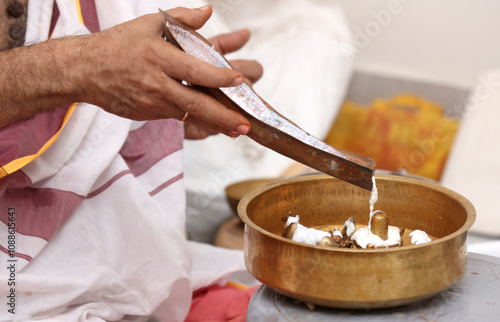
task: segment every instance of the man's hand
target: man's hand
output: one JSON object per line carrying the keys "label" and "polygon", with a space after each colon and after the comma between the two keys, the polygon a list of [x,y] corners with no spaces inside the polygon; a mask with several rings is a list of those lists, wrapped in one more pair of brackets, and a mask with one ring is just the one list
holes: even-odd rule
{"label": "man's hand", "polygon": [[[250,37],[250,32],[246,29],[222,35],[209,39],[209,40],[220,53],[224,55],[235,51],[239,49],[247,42]],[[245,82],[250,86],[261,78],[263,72],[262,67],[259,63],[253,60],[234,60],[230,62],[233,68],[241,72],[245,77]],[[207,127],[204,127],[202,122],[195,118],[189,118],[185,123],[185,137],[188,139],[202,139],[214,134],[219,133]],[[232,137],[238,136],[240,133],[229,133],[228,135]]]}
{"label": "man's hand", "polygon": [[[185,53],[163,39],[163,22],[159,14],[147,15],[97,34],[89,42],[88,50],[92,53],[91,60],[99,62],[94,70],[90,71],[90,75],[81,80],[85,85],[85,93],[84,100],[99,106],[112,113],[136,120],[167,118],[181,119],[188,112],[190,122],[210,131],[222,132],[228,135],[245,134],[249,131],[249,122],[240,114],[227,108],[211,97],[181,83],[182,79],[191,84],[207,87],[224,87],[240,85],[244,80],[243,73],[230,69],[216,67],[201,61]],[[176,8],[168,12],[196,30],[207,21],[211,14],[211,6],[199,9]],[[226,47],[229,52],[239,48],[249,39],[248,30],[216,38],[217,44]]]}
{"label": "man's hand", "polygon": [[[111,113],[136,120],[167,118],[180,119],[189,111],[189,122],[207,129],[207,133],[219,132],[232,136],[249,133],[249,122],[242,115],[225,107],[221,103],[209,96],[182,84],[181,80],[207,87],[219,87],[236,86],[242,83],[246,74],[251,81],[257,79],[262,70],[256,62],[239,62],[234,66],[242,69],[243,73],[233,69],[219,68],[198,60],[168,43],[162,38],[163,22],[159,14],[147,15],[92,35],[70,37],[47,41],[40,44],[12,50],[0,54],[0,81],[3,91],[0,101],[1,114],[0,126],[7,124],[68,103],[85,102],[97,105]],[[211,15],[211,6],[198,9],[177,8],[169,11],[170,14],[195,29],[201,28]],[[248,38],[247,30],[215,38],[215,43],[224,51],[229,52],[242,46]],[[256,68],[258,72],[247,72]]]}

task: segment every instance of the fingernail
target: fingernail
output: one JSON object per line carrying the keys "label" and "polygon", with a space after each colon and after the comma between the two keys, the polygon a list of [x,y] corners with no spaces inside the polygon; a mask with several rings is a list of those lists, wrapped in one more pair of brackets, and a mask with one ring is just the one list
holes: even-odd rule
{"label": "fingernail", "polygon": [[237,132],[242,135],[246,135],[249,131],[250,126],[248,125],[243,124],[237,127]]}
{"label": "fingernail", "polygon": [[233,87],[238,86],[242,84],[244,80],[242,76],[238,76],[233,82],[232,85]]}
{"label": "fingernail", "polygon": [[204,10],[205,11],[211,9],[211,6],[210,5],[206,5],[204,6],[199,8],[199,10]]}
{"label": "fingernail", "polygon": [[230,131],[232,132],[229,132],[228,136],[232,139],[235,139],[240,136],[240,133],[234,131]]}

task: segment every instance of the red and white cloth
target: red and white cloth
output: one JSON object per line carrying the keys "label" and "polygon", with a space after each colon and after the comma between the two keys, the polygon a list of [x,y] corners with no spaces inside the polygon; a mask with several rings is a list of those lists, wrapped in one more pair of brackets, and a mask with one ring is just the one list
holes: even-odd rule
{"label": "red and white cloth", "polygon": [[[187,241],[185,235],[185,198],[182,164],[183,125],[174,119],[143,122],[135,122],[109,114],[95,106],[80,103],[76,105],[66,124],[53,144],[33,161],[19,170],[0,179],[0,292],[4,301],[11,288],[15,288],[15,315],[8,312],[5,303],[0,311],[0,320],[113,321],[128,316],[155,316],[164,321],[182,321],[188,315],[193,291],[215,283],[224,284],[232,272],[244,269],[242,252],[226,250]],[[101,29],[126,21],[148,12],[157,12],[159,1],[136,1],[102,0],[90,1],[56,0],[60,17],[54,27],[54,37],[87,33],[96,26],[87,25],[98,21]],[[37,154],[57,132],[71,108],[63,107],[30,120],[0,129],[0,166],[5,166],[20,158]],[[29,0],[27,42],[46,39],[51,28],[53,0]],[[8,257],[8,208],[15,208],[15,257]],[[7,262],[15,258],[15,286],[8,286],[9,273]]]}

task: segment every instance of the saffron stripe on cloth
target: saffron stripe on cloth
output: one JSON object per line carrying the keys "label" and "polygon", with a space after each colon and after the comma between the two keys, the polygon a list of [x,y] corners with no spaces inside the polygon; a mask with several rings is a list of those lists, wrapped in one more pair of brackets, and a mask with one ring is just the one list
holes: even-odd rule
{"label": "saffron stripe on cloth", "polygon": [[[29,262],[30,261],[32,260],[32,257],[25,254],[20,253],[16,252],[14,252],[12,253],[14,257],[21,258]],[[7,249],[1,245],[0,246],[0,251],[6,254],[10,254],[9,253],[8,249]]]}
{"label": "saffron stripe on cloth", "polygon": [[91,198],[99,194],[105,190],[112,184],[123,176],[129,174],[131,174],[131,171],[127,170],[125,170],[120,172],[114,176],[104,184],[102,186],[88,194],[87,197],[87,198]]}
{"label": "saffron stripe on cloth", "polygon": [[[155,195],[172,184],[182,179],[182,155],[180,151],[182,147],[182,136],[168,130],[162,130],[165,126],[165,122],[150,121],[151,127],[147,124],[130,134],[131,139],[127,140],[129,145],[121,149],[130,157],[126,166],[130,166],[130,170],[123,167],[111,167],[109,174],[102,172],[101,177],[107,178],[87,194],[83,195],[71,190],[62,189],[57,186],[47,187],[30,187],[31,181],[21,170],[0,180],[0,209],[15,206],[19,215],[16,221],[16,230],[20,233],[30,236],[34,236],[47,240],[60,228],[73,212],[85,199],[92,198],[101,193],[122,177],[133,172],[140,173],[137,179],[150,195]],[[163,176],[159,177],[149,170],[157,167],[162,168]],[[7,212],[0,212],[0,221],[7,223]],[[164,139],[153,141],[153,137],[157,135],[163,135]],[[181,126],[177,121],[172,120],[174,127]],[[137,148],[130,144],[137,144]]]}
{"label": "saffron stripe on cloth", "polygon": [[100,31],[100,28],[97,13],[95,2],[94,0],[76,0],[78,10],[79,9],[81,22],[84,24],[91,33],[95,33]]}
{"label": "saffron stripe on cloth", "polygon": [[139,176],[150,168],[159,161],[171,154],[182,149],[183,141],[183,137],[176,134],[183,125],[175,119],[164,119],[162,120],[149,121],[135,131],[131,131],[125,143],[119,153],[124,159],[132,172],[135,176]]}
{"label": "saffron stripe on cloth", "polygon": [[152,196],[156,195],[158,193],[162,190],[174,183],[182,179],[183,178],[183,174],[180,174],[170,179],[149,193]]}
{"label": "saffron stripe on cloth", "polygon": [[0,248],[2,247],[11,251],[21,254],[22,255],[17,257],[26,258],[28,261],[35,257],[43,247],[47,244],[47,241],[41,238],[33,236],[26,235],[19,232],[20,231],[15,231],[15,244],[11,246],[8,241],[8,236],[12,235],[12,230],[17,228],[9,222],[10,228],[4,223],[0,221]]}
{"label": "saffron stripe on cloth", "polygon": [[[74,0],[77,8],[79,20],[80,23],[86,26],[86,28],[92,33],[100,32],[100,28],[95,2],[94,0]],[[50,25],[49,35],[51,36],[60,15],[60,12],[58,7],[57,2],[54,2],[51,24]]]}
{"label": "saffron stripe on cloth", "polygon": [[[7,189],[0,199],[0,209],[6,209],[13,206],[16,210],[16,231],[22,234],[38,237],[47,240],[58,230],[71,215],[76,208],[85,198],[70,191],[64,191],[56,189],[38,189],[27,187],[23,189]],[[7,211],[0,211],[0,220],[7,224]]]}
{"label": "saffron stripe on cloth", "polygon": [[[174,177],[183,178],[183,167],[182,169],[183,155],[182,150],[178,150],[169,154],[154,164],[144,172],[136,177],[138,181],[150,195],[155,194],[162,189],[159,187],[165,187],[165,183],[169,181]],[[163,174],[160,176],[157,174],[159,173]]]}

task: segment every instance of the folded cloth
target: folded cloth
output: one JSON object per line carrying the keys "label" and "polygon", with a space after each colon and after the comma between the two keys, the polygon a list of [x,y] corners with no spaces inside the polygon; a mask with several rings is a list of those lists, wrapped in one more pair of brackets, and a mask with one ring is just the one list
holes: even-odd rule
{"label": "folded cloth", "polygon": [[[54,111],[14,127],[0,129],[0,158],[0,167],[10,169],[10,165],[29,156],[29,162],[18,170],[1,172],[0,183],[0,232],[0,281],[0,294],[14,293],[16,302],[15,314],[0,309],[0,321],[108,321],[127,320],[131,317],[153,316],[162,321],[184,321],[190,307],[193,291],[213,284],[226,285],[232,272],[244,269],[243,252],[226,250],[187,241],[185,234],[185,196],[182,167],[184,130],[182,123],[173,119],[137,122],[110,114],[96,106],[79,102],[71,109]],[[129,2],[118,0],[95,0],[91,16],[87,15],[90,1],[56,0],[60,15],[54,29],[53,37],[90,32],[85,23],[97,15],[101,28],[129,20],[142,13],[158,11],[158,1],[148,0]],[[44,40],[48,36],[53,8],[53,0],[29,0],[28,41]],[[6,262],[15,259],[15,289],[11,291],[7,282],[11,273]],[[15,217],[16,230],[14,235],[9,229],[10,213]],[[15,236],[15,249],[10,252],[8,235]],[[84,18],[81,24],[79,14]]]}

